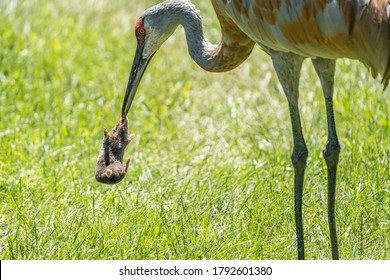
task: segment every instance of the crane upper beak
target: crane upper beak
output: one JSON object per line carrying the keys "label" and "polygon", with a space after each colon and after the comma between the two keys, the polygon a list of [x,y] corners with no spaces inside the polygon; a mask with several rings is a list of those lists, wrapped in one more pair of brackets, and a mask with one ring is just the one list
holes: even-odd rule
{"label": "crane upper beak", "polygon": [[134,58],[133,63],[128,82],[123,102],[122,109],[122,118],[126,118],[127,115],[132,103],[137,90],[138,86],[151,58],[153,57],[154,53],[147,57],[143,57],[143,49],[144,49],[143,45],[138,44]]}

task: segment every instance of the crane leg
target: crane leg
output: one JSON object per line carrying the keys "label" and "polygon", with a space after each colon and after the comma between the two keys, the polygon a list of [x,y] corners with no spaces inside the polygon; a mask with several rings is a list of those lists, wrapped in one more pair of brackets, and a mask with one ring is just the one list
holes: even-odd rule
{"label": "crane leg", "polygon": [[288,101],[289,106],[293,137],[293,152],[291,157],[294,168],[294,209],[296,228],[298,255],[298,259],[304,259],[304,239],[302,217],[302,205],[303,187],[304,175],[306,167],[306,163],[308,155],[308,151],[303,136],[298,105],[299,93],[299,81],[301,68],[304,58],[300,56],[291,53],[271,52],[273,64]]}
{"label": "crane leg", "polygon": [[328,130],[328,138],[326,146],[323,151],[323,155],[327,165],[328,175],[328,219],[331,241],[332,255],[332,259],[339,259],[337,239],[335,216],[335,201],[336,179],[338,161],[339,159],[340,147],[336,131],[333,106],[333,93],[334,85],[335,66],[336,64],[334,60],[318,58],[312,60],[316,71],[321,81],[325,100],[327,114]]}

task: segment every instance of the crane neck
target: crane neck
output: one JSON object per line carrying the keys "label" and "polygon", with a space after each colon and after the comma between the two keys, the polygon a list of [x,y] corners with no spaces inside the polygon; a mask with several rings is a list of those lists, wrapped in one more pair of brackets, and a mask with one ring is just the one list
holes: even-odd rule
{"label": "crane neck", "polygon": [[[218,44],[212,44],[205,36],[202,24],[202,19],[199,12],[190,1],[182,0],[178,1],[171,1],[175,8],[179,23],[184,27],[189,53],[193,59],[199,66],[208,71],[217,72],[222,72],[230,70],[236,67],[244,61],[248,57],[252,50],[255,43],[247,37],[231,20],[225,20],[227,19],[216,11],[221,24],[222,34],[222,41]],[[234,38],[228,35],[230,31],[234,32]],[[240,36],[236,36],[238,32]]]}

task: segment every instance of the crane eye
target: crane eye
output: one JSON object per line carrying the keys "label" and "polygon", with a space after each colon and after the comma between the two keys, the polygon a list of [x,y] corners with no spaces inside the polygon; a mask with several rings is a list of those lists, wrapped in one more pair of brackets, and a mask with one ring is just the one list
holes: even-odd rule
{"label": "crane eye", "polygon": [[144,35],[145,33],[145,28],[143,27],[139,27],[137,30],[138,35]]}

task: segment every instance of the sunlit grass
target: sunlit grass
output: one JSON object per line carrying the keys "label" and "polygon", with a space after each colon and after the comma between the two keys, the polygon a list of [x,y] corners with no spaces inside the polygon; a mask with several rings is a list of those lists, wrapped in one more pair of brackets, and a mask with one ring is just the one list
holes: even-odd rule
{"label": "sunlit grass", "polygon": [[[65,1],[4,1],[0,2],[0,259],[296,259],[295,225],[293,218],[292,167],[290,161],[292,139],[287,103],[267,55],[257,48],[246,62],[236,70],[222,74],[207,73],[199,68],[189,57],[181,27],[153,58],[141,84],[129,116],[131,131],[137,135],[125,154],[132,157],[131,169],[122,183],[112,186],[99,185],[94,179],[95,162],[101,143],[103,126],[112,127],[119,119],[122,100],[135,48],[133,26],[142,10],[158,1]],[[383,91],[379,80],[374,80],[360,63],[344,60],[338,62],[335,102],[336,119],[342,148],[337,189],[337,216],[341,259],[390,259],[390,174],[389,165],[390,147],[389,90]],[[326,216],[326,167],[320,153],[326,142],[326,116],[319,82],[308,60],[302,72],[300,101],[304,133],[310,153],[304,191],[304,220],[307,257],[314,259],[330,259],[330,247]],[[207,34],[213,42],[219,41],[218,23],[208,1],[194,1],[202,13]]]}

